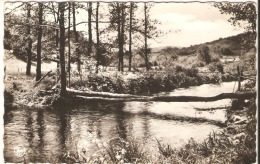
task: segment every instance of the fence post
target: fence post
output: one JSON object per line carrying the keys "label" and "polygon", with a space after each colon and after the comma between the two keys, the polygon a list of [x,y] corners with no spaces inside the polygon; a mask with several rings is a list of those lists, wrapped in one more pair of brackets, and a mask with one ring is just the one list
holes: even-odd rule
{"label": "fence post", "polygon": [[238,91],[240,91],[241,87],[241,75],[240,71],[239,66],[237,66],[238,80]]}

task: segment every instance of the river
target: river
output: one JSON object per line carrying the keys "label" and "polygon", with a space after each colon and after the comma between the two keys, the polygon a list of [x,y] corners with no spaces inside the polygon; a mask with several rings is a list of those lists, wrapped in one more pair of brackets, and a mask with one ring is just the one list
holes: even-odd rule
{"label": "river", "polygon": [[[231,100],[226,99],[213,102],[131,102],[115,102],[111,103],[105,102],[95,102],[79,106],[60,109],[33,109],[29,110],[24,108],[6,111],[4,118],[5,131],[4,134],[4,157],[6,162],[20,162],[24,159],[13,152],[17,146],[23,147],[26,152],[26,157],[31,162],[48,162],[48,159],[54,158],[63,163],[62,156],[67,152],[75,152],[79,149],[84,148],[89,155],[93,154],[97,149],[96,141],[100,141],[105,142],[115,137],[123,137],[121,138],[135,137],[140,141],[145,142],[147,151],[152,151],[156,150],[156,139],[165,144],[169,144],[174,148],[179,148],[191,138],[199,142],[204,140],[212,131],[216,132],[221,131],[226,119],[226,108],[230,106]],[[233,92],[236,88],[235,82],[224,82],[219,85],[207,84],[186,88],[180,88],[168,93],[160,93],[160,95],[182,95],[205,96],[213,96],[225,92]],[[211,111],[199,110],[205,108],[221,108]]]}

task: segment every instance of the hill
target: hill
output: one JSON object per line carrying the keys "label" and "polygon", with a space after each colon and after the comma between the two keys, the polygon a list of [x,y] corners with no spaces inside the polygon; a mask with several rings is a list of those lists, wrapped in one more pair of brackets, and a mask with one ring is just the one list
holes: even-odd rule
{"label": "hill", "polygon": [[[156,62],[157,63],[164,66],[172,64],[168,62],[170,62],[175,61],[171,58],[176,59],[175,56],[179,57],[178,58],[177,63],[181,65],[192,64],[197,61],[197,50],[202,46],[206,45],[210,48],[210,52],[212,55],[213,53],[215,58],[221,58],[225,57],[230,58],[234,58],[239,57],[241,53],[243,48],[241,45],[243,38],[248,35],[244,33],[224,38],[220,38],[217,40],[187,47],[181,47],[183,48],[171,46],[165,47],[155,47],[151,49],[151,53],[149,56],[149,60],[152,65]],[[144,65],[144,60],[143,55],[137,54],[135,50],[134,53],[134,59],[133,64],[137,66]],[[128,57],[125,57],[125,62],[127,65],[128,61]]]}

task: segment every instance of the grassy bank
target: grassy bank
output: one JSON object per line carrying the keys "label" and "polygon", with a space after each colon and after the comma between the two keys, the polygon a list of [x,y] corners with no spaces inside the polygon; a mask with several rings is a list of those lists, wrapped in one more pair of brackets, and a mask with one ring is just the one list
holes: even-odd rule
{"label": "grassy bank", "polygon": [[236,77],[229,74],[222,74],[218,72],[214,73],[210,73],[204,74],[198,72],[198,69],[194,68],[186,68],[178,66],[174,69],[166,71],[153,71],[141,73],[135,73],[135,74],[131,72],[121,73],[116,72],[108,74],[89,74],[86,76],[79,78],[74,78],[71,83],[71,87],[80,90],[88,90],[103,92],[121,93],[136,94],[148,94],[162,92],[166,92],[171,91],[177,88],[183,88],[191,86],[196,86],[204,84],[224,82],[233,81],[238,79]]}

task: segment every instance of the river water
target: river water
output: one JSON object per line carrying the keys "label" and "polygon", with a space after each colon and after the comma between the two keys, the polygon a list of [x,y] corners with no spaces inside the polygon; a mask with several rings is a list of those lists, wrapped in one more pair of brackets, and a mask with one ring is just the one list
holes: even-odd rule
{"label": "river water", "polygon": [[[179,148],[191,138],[197,141],[203,141],[212,131],[217,132],[221,130],[226,120],[226,109],[230,104],[231,100],[225,99],[213,102],[131,102],[95,102],[75,107],[69,107],[61,109],[33,109],[29,110],[23,108],[6,111],[4,118],[5,129],[4,138],[4,157],[6,162],[20,162],[24,159],[16,154],[14,150],[19,146],[24,148],[26,154],[26,158],[31,162],[48,162],[48,159],[59,159],[62,163],[62,156],[67,152],[75,152],[79,149],[84,148],[89,155],[93,154],[97,149],[96,141],[105,142],[115,137],[123,137],[121,138],[136,137],[139,141],[146,142],[145,147],[148,151],[152,151],[156,150],[156,139],[166,144],[170,144],[174,148]],[[206,96],[213,96],[225,92],[233,92],[236,88],[235,82],[225,82],[218,85],[208,84],[187,88],[181,88],[168,93],[160,93],[160,95],[183,95]],[[205,111],[204,108],[221,108],[211,111]]]}

